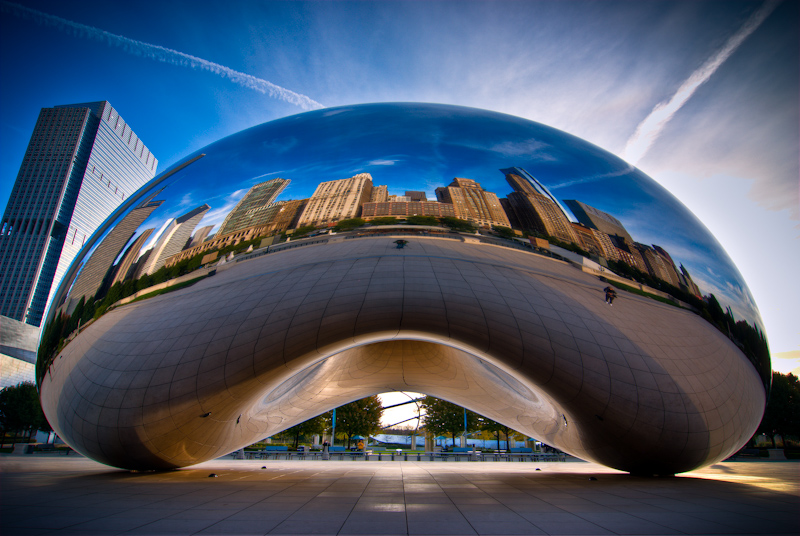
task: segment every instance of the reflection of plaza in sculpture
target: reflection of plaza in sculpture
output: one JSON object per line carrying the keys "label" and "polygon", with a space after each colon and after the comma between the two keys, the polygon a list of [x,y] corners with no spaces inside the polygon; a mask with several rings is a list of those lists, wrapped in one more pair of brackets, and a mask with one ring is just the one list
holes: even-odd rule
{"label": "reflection of plaza in sculpture", "polygon": [[[414,390],[448,399],[576,455],[629,471],[672,474],[721,459],[741,446],[761,419],[769,377],[769,359],[756,310],[728,295],[712,296],[713,288],[746,287],[717,244],[676,201],[644,175],[587,143],[535,123],[475,110],[425,105],[374,105],[308,113],[269,123],[222,140],[153,181],[118,211],[73,265],[50,310],[37,365],[43,405],[52,424],[74,448],[108,464],[134,468],[163,468],[187,465],[229,452],[350,400],[388,390]],[[609,283],[634,292],[607,308],[599,291]],[[706,264],[726,279],[704,289],[693,279]],[[435,141],[409,134],[426,130],[446,132]],[[262,151],[283,138],[295,140],[273,154]],[[632,217],[630,208],[651,207],[646,219]],[[525,153],[532,139],[549,154]],[[410,241],[401,251],[392,244],[398,236]],[[670,251],[681,251],[678,267]]]}

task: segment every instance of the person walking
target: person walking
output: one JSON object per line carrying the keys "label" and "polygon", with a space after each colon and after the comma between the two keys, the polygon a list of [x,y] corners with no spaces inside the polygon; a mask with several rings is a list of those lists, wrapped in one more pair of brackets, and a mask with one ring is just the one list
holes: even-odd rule
{"label": "person walking", "polygon": [[612,287],[608,286],[604,289],[605,293],[605,300],[609,305],[613,305],[613,301],[616,297],[617,296],[616,292]]}

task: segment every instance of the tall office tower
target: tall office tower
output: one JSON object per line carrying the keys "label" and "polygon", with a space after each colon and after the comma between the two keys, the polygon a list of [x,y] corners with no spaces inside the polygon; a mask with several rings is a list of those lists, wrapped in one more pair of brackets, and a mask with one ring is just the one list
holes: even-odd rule
{"label": "tall office tower", "polygon": [[299,219],[309,199],[301,199],[299,200],[291,200],[279,202],[279,210],[271,222],[274,226],[274,232],[280,232],[297,227]]}
{"label": "tall office tower", "polygon": [[266,212],[268,216],[275,214],[269,213],[269,208],[275,199],[291,181],[287,179],[276,178],[253,186],[226,217],[216,234],[221,235],[228,234],[236,231],[269,222],[265,217]]}
{"label": "tall office tower", "polygon": [[197,246],[203,243],[208,237],[210,233],[214,226],[210,224],[209,226],[205,226],[198,229],[187,243],[185,250]]}
{"label": "tall office tower", "polygon": [[588,252],[600,256],[605,256],[603,248],[596,238],[594,230],[587,227],[579,223],[571,222],[572,229],[578,239],[577,245],[578,245]]}
{"label": "tall office tower", "polygon": [[414,202],[423,202],[427,201],[427,197],[425,192],[421,191],[406,191],[404,195],[408,197]]}
{"label": "tall office tower", "polygon": [[323,182],[318,185],[314,193],[308,202],[298,222],[299,227],[308,225],[315,226],[328,225],[344,219],[356,218],[360,213],[361,206],[370,199],[373,187],[371,174],[367,173],[362,173],[346,179]]}
{"label": "tall office tower", "polygon": [[510,222],[495,193],[483,190],[479,183],[469,179],[455,178],[449,186],[436,188],[437,201],[453,204],[455,212],[457,218],[471,221],[482,226],[495,226],[511,227]]}
{"label": "tall office tower", "polygon": [[620,221],[613,216],[577,200],[565,200],[564,202],[568,206],[579,222],[589,227],[603,232],[611,236],[619,236],[632,243],[633,239],[624,227]]}
{"label": "tall office tower", "polygon": [[647,268],[649,274],[678,288],[680,284],[677,272],[671,264],[671,260],[663,256],[655,248],[637,242],[635,245],[642,257]]}
{"label": "tall office tower", "polygon": [[702,295],[698,286],[697,286],[684,266],[681,263],[680,268],[681,274],[681,283],[686,286],[686,290],[695,296],[701,299]]}
{"label": "tall office tower", "polygon": [[648,269],[641,253],[635,246],[634,242],[630,241],[623,237],[618,235],[608,235],[614,245],[618,260],[622,261],[638,269],[643,272],[647,273]]}
{"label": "tall office tower", "polygon": [[620,260],[619,252],[610,236],[603,232],[595,229],[587,228],[593,235],[600,247],[602,252],[601,255],[608,260],[613,260],[615,261]]}
{"label": "tall office tower", "polygon": [[543,195],[559,209],[567,220],[573,222],[575,221],[570,214],[552,193],[548,188],[524,169],[517,167],[512,167],[499,170],[505,175],[506,179],[515,191],[526,194],[530,193],[535,194]]}
{"label": "tall office tower", "polygon": [[388,202],[388,185],[374,185],[370,197],[369,202]]}
{"label": "tall office tower", "polygon": [[164,201],[153,201],[147,199],[129,213],[106,235],[87,260],[74,282],[70,294],[70,303],[66,306],[69,314],[81,298],[89,298],[96,295],[101,288],[111,270],[113,263],[133,236],[139,225]]}
{"label": "tall office tower", "polygon": [[151,228],[144,230],[125,251],[121,261],[117,264],[111,284],[112,286],[119,282],[123,283],[127,280],[133,277],[134,266],[139,258],[140,251],[147,241],[150,236],[155,229]]}
{"label": "tall office tower", "polygon": [[510,223],[510,227],[514,229],[523,229],[521,222],[514,209],[507,197],[505,198],[501,198],[499,199],[501,206],[506,214],[508,219]]}
{"label": "tall office tower", "polygon": [[42,108],[27,149],[0,226],[0,314],[35,326],[39,326],[47,304],[70,264],[86,240],[119,204],[153,177],[157,166],[157,160],[107,101]]}
{"label": "tall office tower", "polygon": [[530,193],[510,192],[507,197],[509,202],[520,221],[523,229],[531,230],[546,234],[564,242],[575,243],[580,243],[574,231],[570,222],[559,208],[546,197],[537,193]]}
{"label": "tall office tower", "polygon": [[209,209],[210,205],[204,204],[170,222],[164,230],[151,250],[147,259],[137,270],[137,277],[154,273],[164,265],[167,258],[181,251],[197,225]]}

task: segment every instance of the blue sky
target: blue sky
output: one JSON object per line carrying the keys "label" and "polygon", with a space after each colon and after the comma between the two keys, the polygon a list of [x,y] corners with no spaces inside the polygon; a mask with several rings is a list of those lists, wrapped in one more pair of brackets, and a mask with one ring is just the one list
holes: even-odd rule
{"label": "blue sky", "polygon": [[[622,156],[638,127],[659,104],[668,102],[761,12],[766,14],[669,118],[636,166],[677,195],[715,234],[747,280],[763,316],[773,352],[800,352],[796,306],[800,298],[795,272],[800,262],[798,184],[798,49],[798,4],[753,2],[389,2],[130,2],[22,2],[26,7],[130,39],[178,51],[269,82],[329,107],[364,102],[415,101],[465,105],[513,114],[559,128]],[[0,204],[5,205],[40,107],[108,99],[159,159],[160,170],[200,147],[247,127],[303,111],[310,103],[284,93],[262,94],[254,81],[237,81],[208,70],[185,65],[153,58],[153,49],[60,23],[43,24],[42,16],[26,16],[8,3],[0,3]]]}

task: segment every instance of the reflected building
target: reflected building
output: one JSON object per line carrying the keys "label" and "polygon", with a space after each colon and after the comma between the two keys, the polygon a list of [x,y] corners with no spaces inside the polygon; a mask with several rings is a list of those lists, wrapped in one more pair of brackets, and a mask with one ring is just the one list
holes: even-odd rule
{"label": "reflected building", "polygon": [[579,222],[588,227],[594,229],[601,231],[611,236],[618,236],[622,237],[629,243],[633,243],[633,239],[620,221],[612,215],[577,200],[565,200],[564,202],[568,206]]}
{"label": "reflected building", "polygon": [[134,234],[136,230],[147,217],[164,202],[147,200],[135,208],[127,215],[107,234],[103,240],[93,252],[81,270],[73,285],[70,294],[70,301],[67,305],[68,314],[81,299],[93,297],[107,282],[107,276],[111,273],[112,265]]}
{"label": "reflected building", "polygon": [[40,112],[0,226],[0,314],[35,326],[39,325],[46,306],[73,260],[87,239],[120,204],[155,175],[157,160],[110,104],[103,101],[45,108]]}
{"label": "reflected building", "polygon": [[388,185],[374,185],[370,197],[369,202],[387,202],[389,197],[388,192]]}
{"label": "reflected building", "polygon": [[214,227],[213,225],[209,225],[200,228],[196,231],[187,244],[185,250],[199,245],[203,243],[209,236],[211,232]]}
{"label": "reflected building", "polygon": [[213,238],[175,254],[166,259],[164,266],[170,267],[184,260],[189,259],[203,253],[211,252],[244,242],[253,240],[259,237],[273,235],[280,233],[297,226],[298,219],[308,199],[280,201],[270,205],[269,221],[260,225],[250,227],[226,234],[216,233]]}
{"label": "reflected building", "polygon": [[152,249],[148,252],[148,256],[145,262],[138,267],[136,277],[153,274],[161,268],[169,257],[181,251],[194,230],[196,226],[211,206],[205,204],[171,221],[164,230]]}
{"label": "reflected building", "polygon": [[298,226],[321,226],[335,223],[341,220],[354,218],[360,215],[362,205],[371,198],[372,190],[372,176],[368,173],[362,173],[349,178],[323,182],[319,184],[308,201],[298,222]]}
{"label": "reflected building", "polygon": [[409,197],[411,201],[416,202],[427,202],[427,194],[423,191],[406,191],[405,196]]}
{"label": "reflected building", "polygon": [[242,229],[268,223],[276,213],[273,203],[277,197],[290,182],[290,180],[276,178],[253,186],[245,195],[228,215],[220,226],[217,234],[224,235],[229,234]]}
{"label": "reflected building", "polygon": [[481,226],[497,226],[510,227],[511,225],[496,194],[483,189],[480,184],[471,179],[455,178],[451,184],[446,187],[440,187],[436,189],[436,195],[439,202],[452,204],[457,218],[469,221]]}
{"label": "reflected building", "polygon": [[454,205],[447,203],[443,203],[428,201],[412,202],[414,201],[388,201],[390,202],[374,203],[372,202],[363,204],[362,218],[368,221],[378,217],[399,217],[403,218],[411,216],[431,216],[439,218],[444,217],[456,217]]}
{"label": "reflected building", "polygon": [[144,246],[151,235],[156,230],[153,228],[148,228],[143,231],[125,251],[121,261],[117,264],[111,286],[118,283],[123,283],[127,280],[133,278],[136,271],[137,263],[140,257],[141,250]]}
{"label": "reflected building", "polygon": [[[358,398],[389,390],[421,392],[453,402],[578,457],[639,474],[669,474],[686,471],[727,458],[750,439],[762,418],[771,376],[768,346],[745,283],[720,246],[688,211],[648,176],[595,146],[544,125],[492,112],[441,105],[377,104],[315,111],[261,125],[220,140],[188,157],[135,194],[100,234],[93,235],[55,294],[54,303],[71,301],[69,281],[105,242],[120,244],[130,233],[125,219],[156,193],[163,202],[138,227],[111,281],[183,262],[180,270],[160,270],[154,278],[118,286],[92,314],[61,315],[51,306],[35,369],[43,408],[57,434],[80,453],[107,464],[132,469],[173,469],[217,458]],[[372,177],[366,173],[319,184],[318,176],[345,177],[388,154],[403,154],[380,180],[415,199],[431,181],[456,176],[487,177],[480,183],[460,178],[437,190],[437,198],[458,217],[484,225],[510,225],[494,192],[511,188],[520,212],[553,237],[557,224],[598,262],[534,238],[533,243],[459,231],[464,226],[386,226],[337,232],[270,234],[283,227],[324,226],[371,211],[389,200],[372,201]],[[256,204],[270,222],[220,234],[180,252],[209,209],[206,204],[186,214],[185,200],[229,200],[237,186],[279,169],[307,199]],[[548,159],[515,155],[516,168],[509,168],[508,152],[496,148],[517,146],[524,139],[548,145]],[[556,183],[564,198],[581,199],[582,222],[573,222],[548,192]],[[631,265],[692,291],[693,296],[630,270]],[[700,290],[735,288],[740,292],[697,299]],[[603,289],[612,283],[620,286],[612,308],[603,299]],[[625,216],[634,208],[648,211],[647,227]],[[394,202],[408,213],[428,201]],[[688,270],[704,274],[700,289],[691,282]],[[273,150],[275,139],[295,139],[298,143]],[[535,170],[550,181],[532,179],[524,169]],[[589,185],[570,179],[597,176]]]}
{"label": "reflected building", "polygon": [[[519,168],[509,168],[501,170],[505,175],[507,181],[514,191],[507,195],[508,204],[515,215],[515,219],[519,222],[520,228],[545,234],[568,243],[580,243],[574,231],[565,211],[548,190],[542,186],[531,176]],[[522,177],[520,173],[525,173],[529,178]],[[541,186],[537,189],[535,185]]]}

